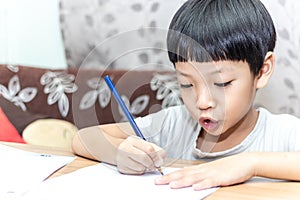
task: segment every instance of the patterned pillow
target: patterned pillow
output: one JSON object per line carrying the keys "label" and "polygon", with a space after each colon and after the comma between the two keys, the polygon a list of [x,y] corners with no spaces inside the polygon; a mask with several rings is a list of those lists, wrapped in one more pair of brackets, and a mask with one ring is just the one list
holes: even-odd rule
{"label": "patterned pillow", "polygon": [[18,107],[13,103],[7,100],[2,97],[0,97],[0,107],[2,107],[2,111],[6,114],[6,116],[21,136],[25,127],[29,124],[39,119],[51,118],[50,117],[50,116],[43,114],[37,113],[33,113],[26,111],[24,111]]}

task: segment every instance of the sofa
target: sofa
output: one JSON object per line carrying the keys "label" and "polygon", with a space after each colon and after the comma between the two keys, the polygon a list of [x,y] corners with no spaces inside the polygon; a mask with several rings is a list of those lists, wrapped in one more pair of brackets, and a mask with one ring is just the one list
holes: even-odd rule
{"label": "sofa", "polygon": [[[61,145],[70,147],[70,141],[76,131],[82,128],[102,124],[126,121],[126,118],[111,93],[103,78],[106,74],[110,76],[125,103],[134,117],[144,116],[170,106],[178,105],[182,103],[180,96],[175,74],[173,70],[158,71],[148,70],[117,70],[107,69],[103,70],[79,68],[69,68],[65,70],[53,70],[28,66],[6,65],[0,65],[0,105],[20,135],[24,138],[27,143],[48,145],[52,146],[59,145],[57,137],[61,138],[64,134],[68,141]],[[72,133],[66,137],[66,130]],[[60,131],[54,128],[61,127]],[[50,139],[51,134],[56,134]]]}

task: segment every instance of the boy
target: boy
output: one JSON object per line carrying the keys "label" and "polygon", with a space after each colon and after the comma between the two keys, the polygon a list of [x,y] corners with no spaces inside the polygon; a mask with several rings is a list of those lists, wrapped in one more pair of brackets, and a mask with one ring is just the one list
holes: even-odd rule
{"label": "boy", "polygon": [[121,173],[134,174],[142,174],[147,170],[153,170],[161,165],[164,158],[168,157],[186,159],[202,159],[210,162],[186,168],[155,179],[155,184],[168,184],[173,188],[178,188],[191,186],[196,190],[218,186],[224,186],[243,182],[254,176],[292,180],[300,180],[300,120],[290,115],[275,115],[262,108],[256,109],[253,106],[256,90],[264,87],[272,75],[274,67],[274,50],[276,38],[276,33],[271,17],[263,5],[259,0],[189,0],[177,11],[170,25],[167,41],[170,61],[174,64],[183,100],[185,106],[175,106],[136,120],[146,138],[147,142],[135,137],[128,123],[103,125],[80,130],[73,143],[74,152],[80,155],[116,165]]}

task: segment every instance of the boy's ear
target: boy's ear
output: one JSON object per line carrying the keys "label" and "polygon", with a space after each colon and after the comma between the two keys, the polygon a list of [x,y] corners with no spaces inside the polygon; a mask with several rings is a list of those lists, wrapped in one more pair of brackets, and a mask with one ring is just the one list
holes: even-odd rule
{"label": "boy's ear", "polygon": [[274,69],[275,61],[275,57],[273,52],[268,52],[265,57],[263,65],[259,72],[259,74],[257,76],[257,81],[256,88],[258,89],[262,88],[266,86],[273,73]]}

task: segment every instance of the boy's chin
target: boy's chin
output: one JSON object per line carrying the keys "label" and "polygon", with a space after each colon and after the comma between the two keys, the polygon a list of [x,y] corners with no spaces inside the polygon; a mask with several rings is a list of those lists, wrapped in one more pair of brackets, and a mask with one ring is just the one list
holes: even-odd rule
{"label": "boy's chin", "polygon": [[206,129],[202,127],[205,133],[205,135],[213,137],[219,137],[223,134],[223,130],[221,129],[215,130],[217,131],[206,130]]}

